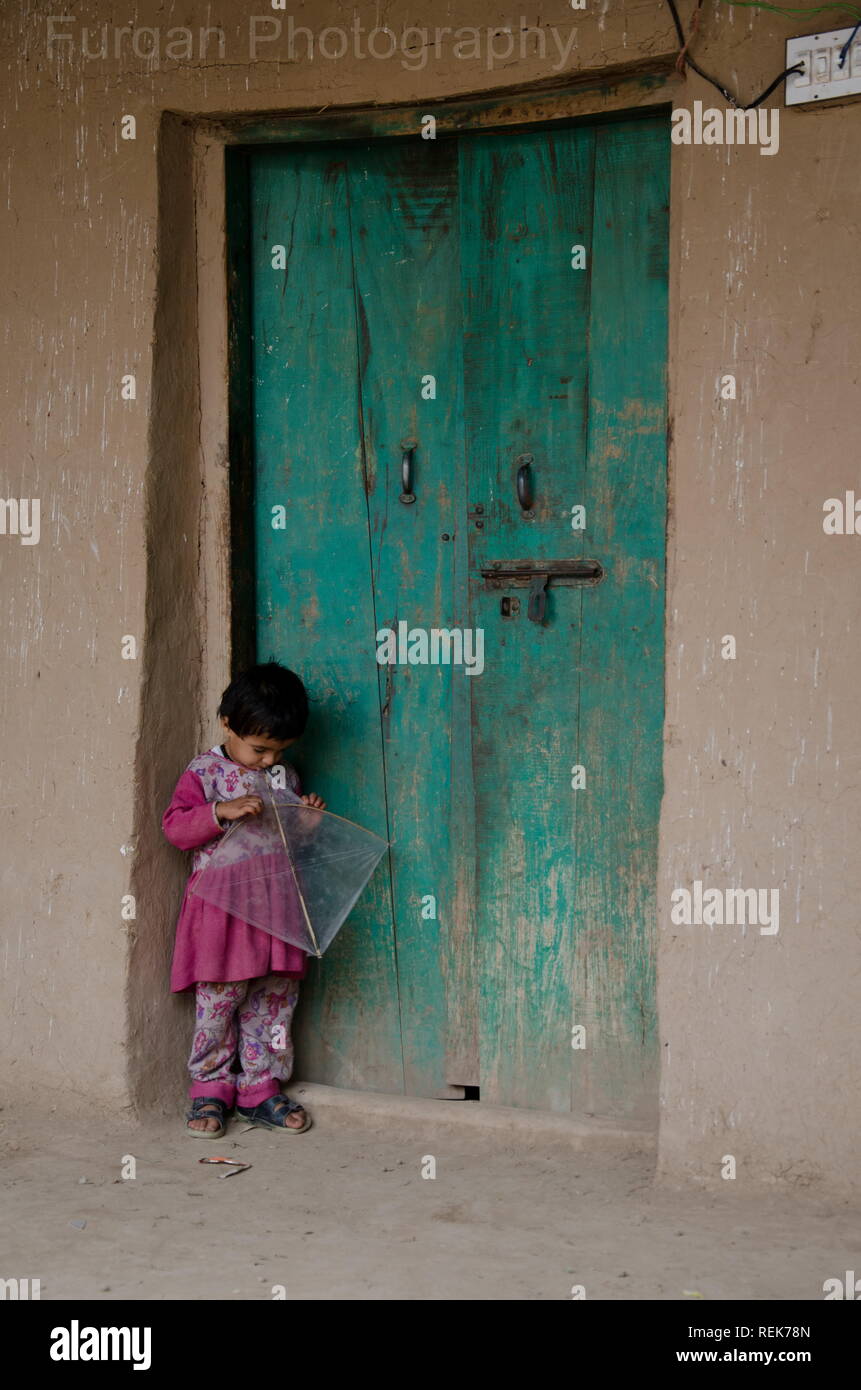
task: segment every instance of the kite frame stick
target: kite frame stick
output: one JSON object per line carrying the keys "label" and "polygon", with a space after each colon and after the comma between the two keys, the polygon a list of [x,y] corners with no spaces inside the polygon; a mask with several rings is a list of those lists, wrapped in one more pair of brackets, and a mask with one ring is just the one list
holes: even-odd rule
{"label": "kite frame stick", "polygon": [[318,959],[323,957],[309,918],[304,898],[299,883],[291,853],[281,823],[277,804],[273,795],[271,786],[267,785],[267,789],[272,805],[279,831],[290,865],[308,931],[314,946],[315,954]]}

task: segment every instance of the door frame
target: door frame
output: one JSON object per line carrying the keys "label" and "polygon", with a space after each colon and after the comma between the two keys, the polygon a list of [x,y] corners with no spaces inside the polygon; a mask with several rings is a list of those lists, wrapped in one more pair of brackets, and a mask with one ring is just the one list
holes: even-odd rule
{"label": "door frame", "polygon": [[[252,414],[247,388],[248,312],[246,199],[241,196],[250,149],[257,146],[416,138],[424,116],[435,116],[438,136],[471,131],[549,130],[574,123],[611,122],[668,113],[685,87],[670,55],[621,74],[609,74],[549,89],[545,86],[455,102],[435,101],[381,108],[345,109],[330,113],[258,114],[184,121],[195,178],[195,221],[201,438],[204,491],[201,524],[201,614],[203,630],[201,717],[217,704],[227,671],[234,672],[252,661],[255,654]],[[667,355],[667,538],[664,631],[671,570],[669,526],[673,510],[672,416],[672,364],[675,358],[676,213],[671,170],[669,307]],[[665,701],[664,748],[667,721]],[[660,825],[658,885],[660,881]]]}

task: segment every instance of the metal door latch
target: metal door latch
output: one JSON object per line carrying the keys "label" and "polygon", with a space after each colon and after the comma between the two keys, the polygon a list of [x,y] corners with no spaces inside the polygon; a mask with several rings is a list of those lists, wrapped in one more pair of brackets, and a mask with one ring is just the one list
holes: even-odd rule
{"label": "metal door latch", "polygon": [[544,619],[546,607],[546,589],[550,577],[548,573],[531,575],[527,615],[529,620],[541,624]]}
{"label": "metal door latch", "polygon": [[529,589],[527,613],[530,620],[539,624],[544,621],[548,586],[579,587],[594,587],[604,579],[605,571],[600,562],[588,559],[565,559],[557,560],[530,560],[496,561],[480,570],[487,590],[508,589],[512,587],[525,587]]}

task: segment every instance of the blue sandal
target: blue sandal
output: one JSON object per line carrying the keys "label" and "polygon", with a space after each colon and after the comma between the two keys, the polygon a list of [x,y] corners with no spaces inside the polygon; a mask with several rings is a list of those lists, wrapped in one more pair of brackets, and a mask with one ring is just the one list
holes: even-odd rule
{"label": "blue sandal", "polygon": [[275,1129],[285,1133],[299,1134],[311,1127],[311,1118],[306,1114],[305,1122],[300,1128],[286,1125],[285,1120],[288,1115],[305,1109],[298,1103],[281,1094],[276,1094],[254,1107],[235,1106],[237,1115],[253,1125],[270,1129]]}
{"label": "blue sandal", "polygon": [[[225,1102],[218,1098],[208,1097],[195,1097],[192,1101],[192,1105],[186,1116],[186,1132],[192,1136],[215,1140],[223,1136],[226,1131],[229,1108]],[[191,1129],[187,1121],[199,1119],[205,1120],[216,1119],[220,1122],[218,1130],[204,1129]]]}

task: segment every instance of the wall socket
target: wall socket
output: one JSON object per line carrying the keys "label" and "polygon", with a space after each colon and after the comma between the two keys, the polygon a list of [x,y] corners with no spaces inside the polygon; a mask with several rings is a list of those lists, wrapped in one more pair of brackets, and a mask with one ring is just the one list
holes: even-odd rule
{"label": "wall socket", "polygon": [[840,67],[840,53],[853,34],[854,26],[843,29],[822,32],[788,40],[786,46],[786,68],[791,67],[802,61],[805,71],[791,74],[785,80],[785,106],[838,99],[861,92],[861,28],[856,34],[845,56],[844,63]]}

